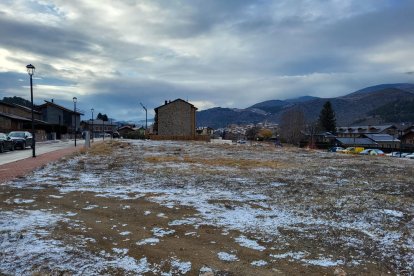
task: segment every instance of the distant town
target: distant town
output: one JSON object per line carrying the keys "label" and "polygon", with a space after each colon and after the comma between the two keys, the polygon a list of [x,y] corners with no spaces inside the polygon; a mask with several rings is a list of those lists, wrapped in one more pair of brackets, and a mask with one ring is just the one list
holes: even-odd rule
{"label": "distant town", "polygon": [[[396,123],[368,124],[337,125],[336,111],[329,99],[325,99],[323,107],[317,111],[318,117],[310,121],[300,105],[289,106],[280,114],[279,123],[269,121],[244,123],[231,123],[224,127],[201,126],[197,120],[200,115],[196,106],[182,99],[169,100],[154,109],[156,115],[149,126],[147,117],[145,125],[138,125],[118,122],[104,114],[99,113],[94,116],[94,110],[91,109],[91,119],[81,119],[89,116],[74,109],[60,105],[54,100],[44,100],[43,104],[34,106],[33,114],[36,141],[75,139],[83,139],[87,131],[92,139],[105,138],[149,139],[156,140],[198,140],[203,141],[220,140],[224,142],[245,143],[249,141],[264,141],[283,144],[289,144],[300,147],[327,149],[333,147],[364,147],[380,149],[387,152],[398,151],[414,151],[414,124],[409,121]],[[0,102],[0,131],[6,133],[13,131],[30,131],[32,126],[30,101],[16,97],[9,97]],[[261,108],[259,103],[255,108]],[[406,99],[409,103],[413,99]],[[368,93],[363,95],[373,96]],[[379,91],[373,91],[374,95]]]}

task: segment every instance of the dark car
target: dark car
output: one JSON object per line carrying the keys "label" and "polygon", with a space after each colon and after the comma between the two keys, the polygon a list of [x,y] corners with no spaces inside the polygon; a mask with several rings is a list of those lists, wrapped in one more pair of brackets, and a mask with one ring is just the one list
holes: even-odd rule
{"label": "dark car", "polygon": [[0,153],[1,153],[5,151],[9,151],[7,150],[13,151],[15,148],[14,142],[9,138],[8,138],[6,134],[2,133],[0,133]]}
{"label": "dark car", "polygon": [[343,147],[339,147],[335,146],[336,147],[332,147],[328,149],[328,152],[339,152],[345,149]]}
{"label": "dark car", "polygon": [[19,148],[23,150],[24,149],[28,146],[32,146],[32,144],[33,138],[31,133],[26,131],[13,131],[8,134],[8,138],[12,141],[14,142],[15,148]]}

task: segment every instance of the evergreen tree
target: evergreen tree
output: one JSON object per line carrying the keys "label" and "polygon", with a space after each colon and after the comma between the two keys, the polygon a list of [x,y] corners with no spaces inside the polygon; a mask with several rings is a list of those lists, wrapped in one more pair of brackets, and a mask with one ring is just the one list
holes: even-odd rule
{"label": "evergreen tree", "polygon": [[99,120],[108,121],[109,120],[107,115],[105,114],[98,113],[97,118]]}
{"label": "evergreen tree", "polygon": [[327,131],[333,133],[335,133],[336,129],[336,121],[335,114],[331,105],[330,101],[327,101],[324,105],[320,113],[319,118],[319,124],[322,130]]}
{"label": "evergreen tree", "polygon": [[28,107],[31,107],[31,101],[29,101],[20,97],[13,96],[15,97],[4,97],[2,101],[8,103],[20,105]]}

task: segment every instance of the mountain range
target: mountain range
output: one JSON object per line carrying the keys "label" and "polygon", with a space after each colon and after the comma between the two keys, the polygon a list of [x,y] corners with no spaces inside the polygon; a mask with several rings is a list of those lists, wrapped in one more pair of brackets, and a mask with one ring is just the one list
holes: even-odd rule
{"label": "mountain range", "polygon": [[228,126],[230,124],[245,124],[267,122],[280,123],[281,117],[283,113],[292,109],[298,108],[303,111],[305,117],[308,122],[316,121],[323,106],[326,101],[330,101],[335,112],[338,126],[343,126],[393,123],[410,122],[414,122],[414,84],[406,83],[397,83],[395,84],[384,84],[368,87],[343,96],[331,98],[322,98],[310,96],[306,96],[298,98],[285,100],[271,100],[258,103],[244,109],[217,107],[197,112],[197,126],[208,126],[214,128],[220,128]]}

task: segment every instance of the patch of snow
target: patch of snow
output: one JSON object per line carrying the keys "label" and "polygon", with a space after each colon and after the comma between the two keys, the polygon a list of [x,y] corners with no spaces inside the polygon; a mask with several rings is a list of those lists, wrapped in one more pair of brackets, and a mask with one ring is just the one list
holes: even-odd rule
{"label": "patch of snow", "polygon": [[271,185],[269,186],[276,187],[280,187],[288,185],[286,183],[278,182],[273,182],[269,184]]}
{"label": "patch of snow", "polygon": [[112,252],[113,251],[118,254],[126,255],[128,253],[129,249],[125,248],[112,248]]}
{"label": "patch of snow", "polygon": [[227,253],[228,252],[221,252],[217,253],[218,258],[222,261],[231,262],[237,261],[239,260],[236,255]]}
{"label": "patch of snow", "polygon": [[251,265],[253,266],[260,267],[265,266],[269,263],[263,260],[257,260],[259,261],[255,261],[251,262]]}
{"label": "patch of snow", "polygon": [[296,260],[300,260],[304,257],[308,255],[304,252],[300,252],[301,251],[297,252],[289,252],[281,254],[270,254],[270,257],[277,259],[283,259],[290,258]]}
{"label": "patch of snow", "polygon": [[99,207],[98,205],[89,205],[83,208],[85,210],[89,210]]}
{"label": "patch of snow", "polygon": [[175,220],[168,223],[169,226],[188,225],[192,225],[196,223],[196,219],[194,218],[185,218],[187,219]]}
{"label": "patch of snow", "polygon": [[140,245],[144,245],[148,244],[150,245],[154,245],[158,243],[159,243],[160,240],[157,238],[148,238],[141,240],[135,244]]}
{"label": "patch of snow", "polygon": [[199,274],[208,273],[212,273],[214,272],[212,268],[205,266],[204,266],[200,268]]}
{"label": "patch of snow", "polygon": [[242,235],[237,238],[235,238],[235,241],[241,245],[241,246],[256,250],[261,251],[265,250],[267,248],[263,246],[262,246],[257,243],[257,241],[249,239],[246,237]]}
{"label": "patch of snow", "polygon": [[158,237],[162,237],[174,234],[175,232],[175,230],[171,229],[165,229],[156,227],[151,230],[154,236]]}
{"label": "patch of snow", "polygon": [[74,275],[96,275],[103,274],[101,270],[111,267],[124,269],[127,272],[132,272],[136,274],[141,274],[150,271],[150,267],[145,258],[141,259],[138,263],[135,259],[128,257],[117,258],[108,254],[104,256],[110,260],[108,260],[84,251],[82,247],[67,246],[60,241],[51,239],[49,233],[48,229],[52,228],[59,221],[66,221],[64,215],[60,215],[39,211],[17,211],[15,212],[0,212],[0,229],[2,229],[0,236],[0,252],[2,252],[2,260],[0,263],[0,271],[5,274],[16,275],[32,275],[36,268],[45,265],[45,260],[47,260],[47,268],[51,270],[66,271]]}
{"label": "patch of snow", "polygon": [[384,209],[383,212],[384,214],[400,218],[404,217],[404,213],[396,210]]}
{"label": "patch of snow", "polygon": [[150,264],[148,262],[146,257],[144,257],[137,261],[137,260],[133,258],[128,256],[124,256],[124,257],[116,259],[112,261],[108,262],[108,265],[113,266],[111,267],[123,269],[128,272],[132,272],[137,274],[141,274],[152,271],[154,272],[154,270],[151,270]]}
{"label": "patch of snow", "polygon": [[123,236],[125,236],[131,234],[131,232],[129,231],[126,231],[118,233]]}
{"label": "patch of snow", "polygon": [[172,271],[174,274],[178,273],[182,274],[186,274],[186,273],[190,272],[191,268],[192,267],[191,262],[184,262],[177,259],[172,259],[171,263]]}
{"label": "patch of snow", "polygon": [[334,266],[343,265],[344,263],[343,261],[339,260],[334,261],[326,258],[322,258],[324,259],[302,259],[302,262],[313,265],[318,266],[326,267],[330,267]]}
{"label": "patch of snow", "polygon": [[50,198],[60,199],[64,197],[63,196],[53,195],[49,195]]}
{"label": "patch of snow", "polygon": [[14,199],[13,200],[13,201],[8,200],[4,201],[9,204],[29,204],[34,202],[36,200],[30,199],[26,199],[16,198]]}

